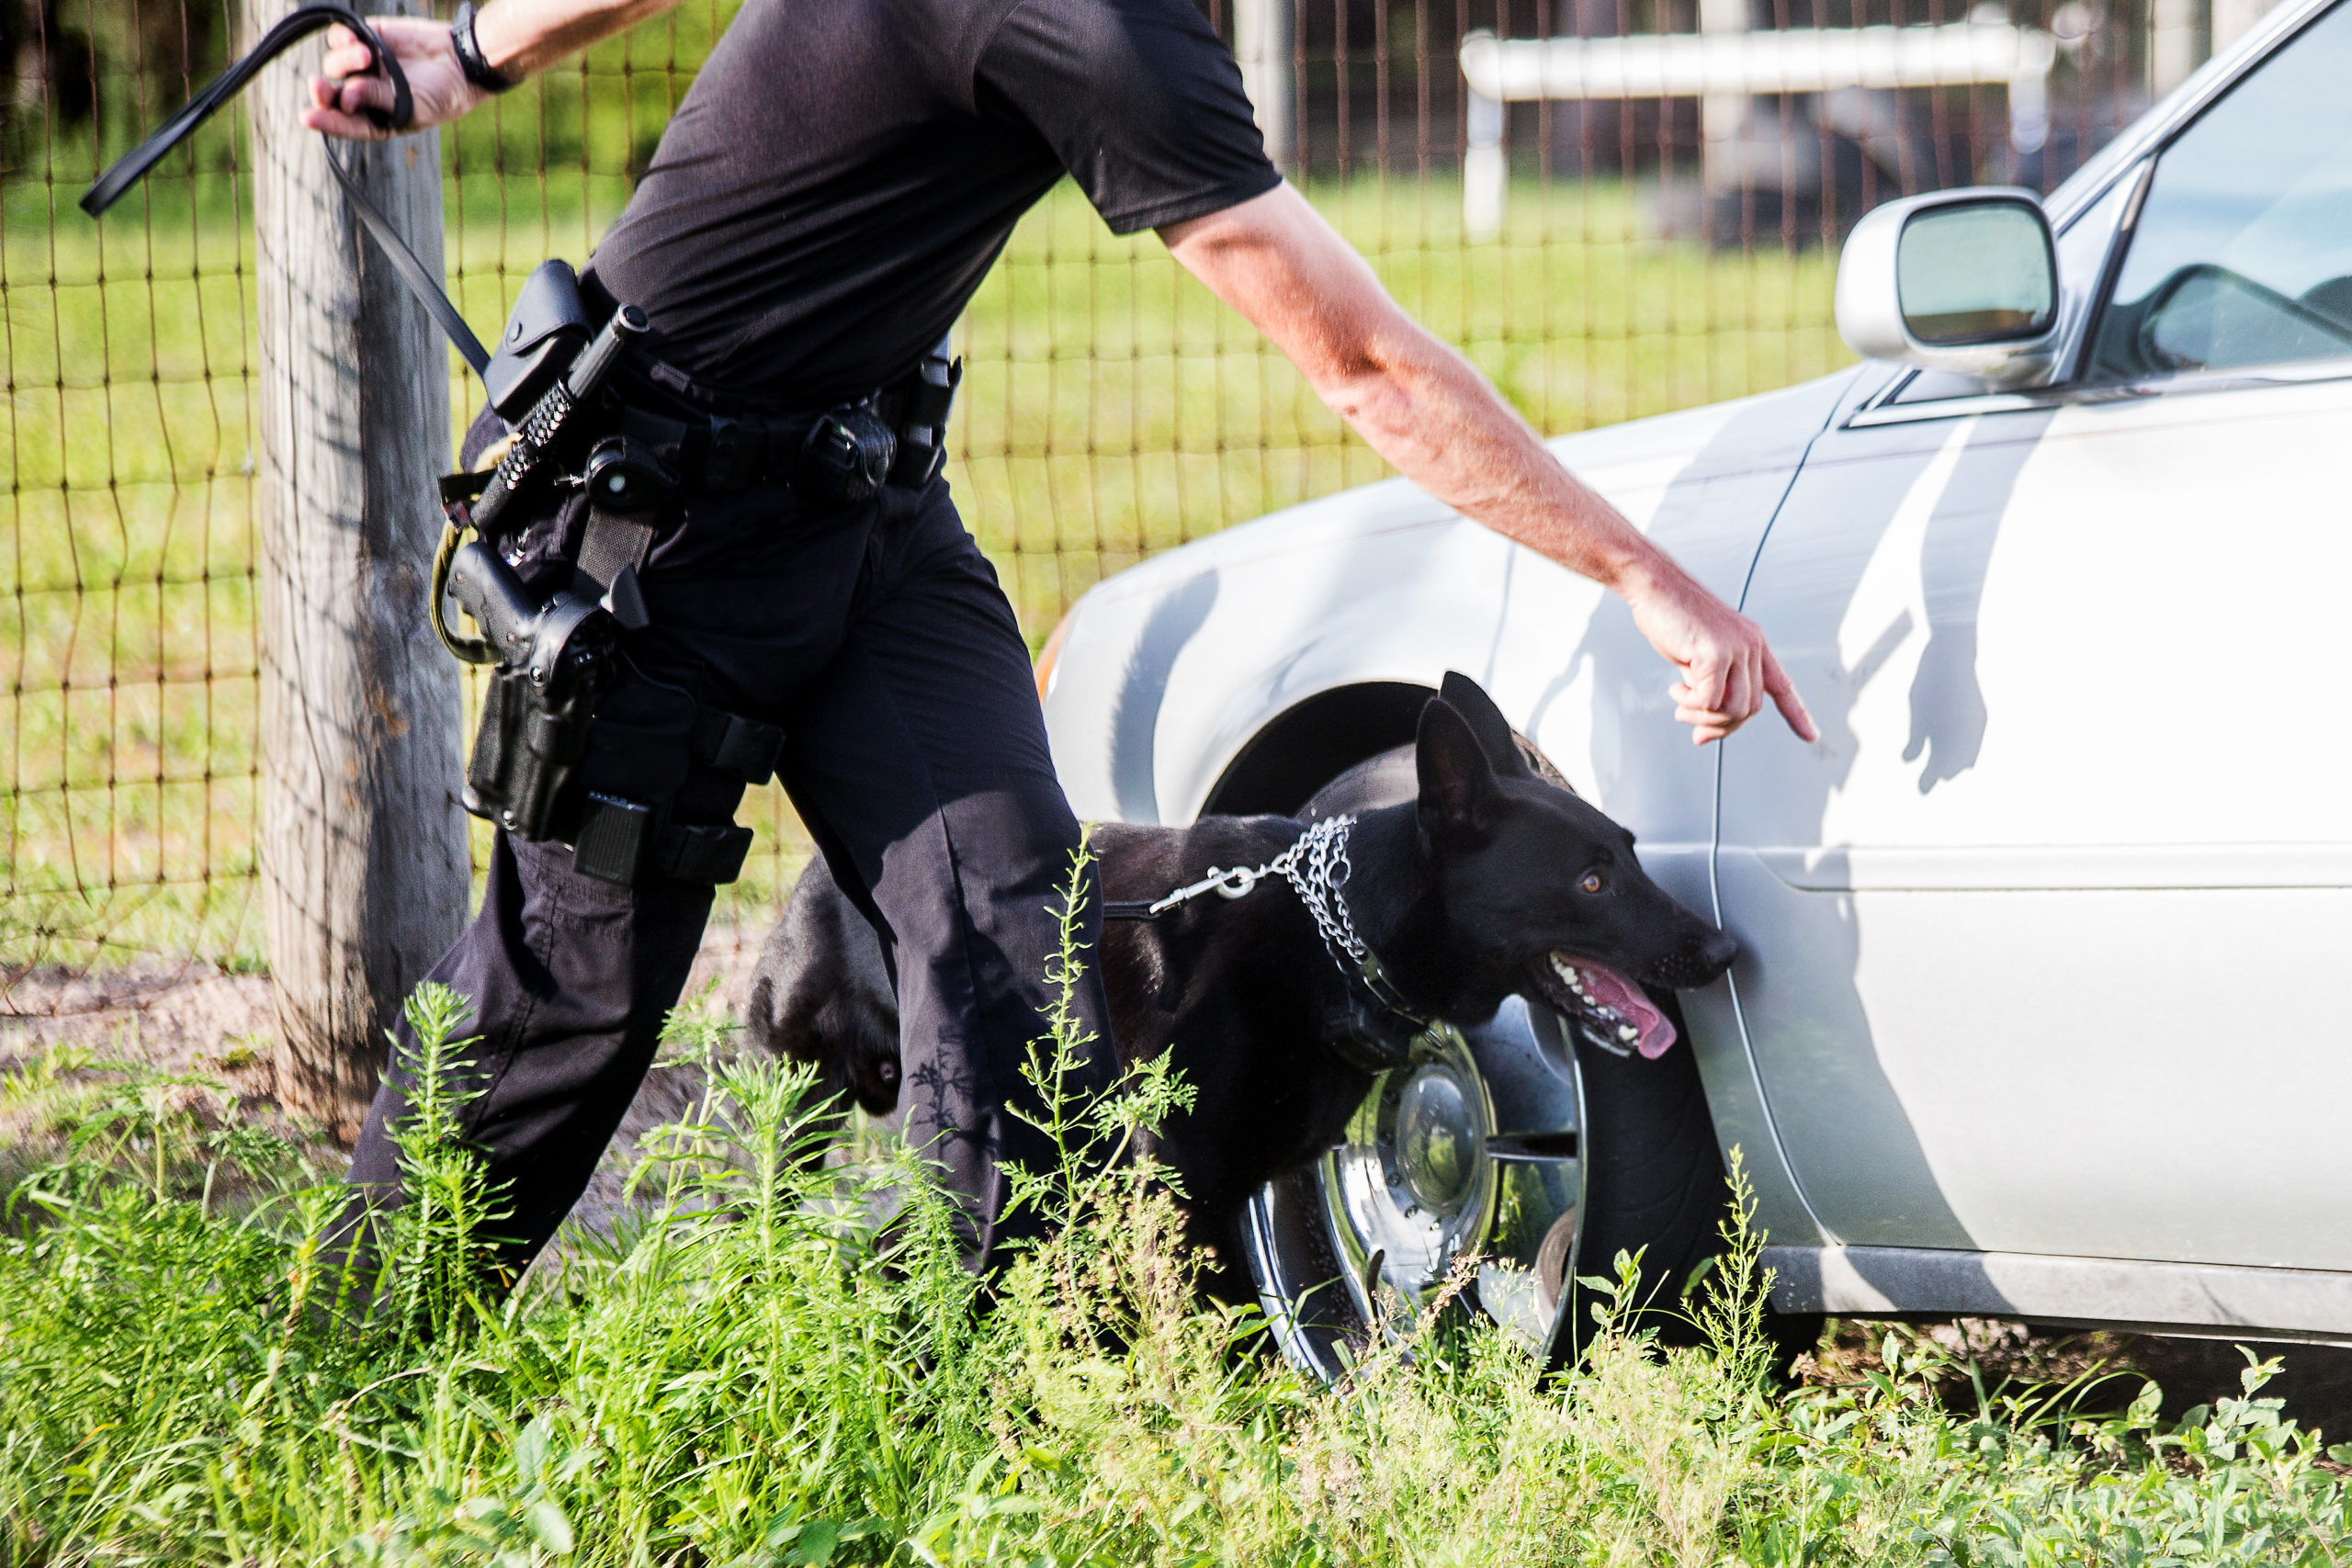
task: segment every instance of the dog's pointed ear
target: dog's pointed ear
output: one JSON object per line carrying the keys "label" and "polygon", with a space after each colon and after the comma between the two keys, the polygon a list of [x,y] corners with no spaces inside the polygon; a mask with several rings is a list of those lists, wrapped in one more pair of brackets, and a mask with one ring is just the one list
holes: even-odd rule
{"label": "dog's pointed ear", "polygon": [[1510,777],[1532,777],[1532,772],[1517,742],[1510,722],[1477,682],[1458,671],[1446,672],[1438,694],[1464,719],[1497,774]]}
{"label": "dog's pointed ear", "polygon": [[1417,765],[1419,789],[1418,807],[1419,821],[1434,843],[1464,848],[1483,841],[1492,829],[1502,802],[1496,774],[1468,720],[1443,698],[1431,698],[1421,711],[1417,739]]}

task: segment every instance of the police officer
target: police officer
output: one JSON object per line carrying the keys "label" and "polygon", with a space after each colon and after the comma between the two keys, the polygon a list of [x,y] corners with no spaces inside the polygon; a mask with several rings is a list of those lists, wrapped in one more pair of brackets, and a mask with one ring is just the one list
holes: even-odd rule
{"label": "police officer", "polygon": [[[1046,1156],[1019,1115],[1024,1049],[1044,1032],[1053,891],[1065,877],[1079,829],[1057,784],[1016,620],[934,468],[853,503],[815,500],[779,457],[797,423],[832,408],[901,409],[898,389],[959,315],[1024,211],[1068,173],[1115,233],[1156,229],[1176,259],[1270,336],[1376,451],[1437,498],[1618,592],[1675,675],[1677,712],[1701,742],[1729,734],[1770,699],[1801,736],[1813,727],[1761,636],[1564,469],[1472,367],[1401,312],[1365,265],[1268,162],[1234,61],[1192,0],[746,0],[677,110],[631,199],[582,274],[593,304],[641,306],[652,325],[620,394],[668,443],[689,492],[639,574],[648,624],[629,639],[642,690],[785,728],[779,772],[815,842],[882,937],[899,993],[906,1130],[968,1202],[975,1266],[1001,1261],[1002,1163]],[[468,1126],[513,1198],[511,1266],[528,1261],[575,1202],[650,1064],[664,1014],[678,999],[713,898],[710,882],[650,873],[628,888],[580,874],[563,846],[498,837],[481,915],[434,973],[476,1004],[481,1087]],[[375,23],[408,74],[417,127],[458,118],[535,72],[672,5],[675,0],[493,0],[453,23],[384,17]],[[391,107],[364,45],[336,28],[304,123],[346,138],[382,135],[359,110]],[[671,807],[681,824],[728,823],[744,786],[698,757]],[[385,1125],[404,1105],[397,1075],[380,1091],[354,1156],[352,1181],[371,1190],[398,1179]],[[577,550],[577,517],[549,505],[520,543],[526,570]],[[1104,998],[1090,973],[1077,998],[1082,1026],[1106,1034]],[[1100,1088],[1106,1052],[1073,1088]]]}

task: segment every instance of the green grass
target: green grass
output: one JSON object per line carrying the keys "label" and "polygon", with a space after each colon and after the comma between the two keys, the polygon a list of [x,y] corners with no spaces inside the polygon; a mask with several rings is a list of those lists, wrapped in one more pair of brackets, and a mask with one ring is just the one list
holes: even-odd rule
{"label": "green grass", "polygon": [[[252,513],[255,397],[250,181],[233,174],[233,127],[209,129],[194,164],[159,175],[98,225],[74,209],[90,154],[65,147],[0,191],[0,861],[12,904],[0,921],[0,964],[142,951],[249,954],[260,939],[253,880],[258,692]],[[1067,183],[1025,220],[959,330],[969,367],[955,430],[951,480],[1035,642],[1085,587],[1143,557],[1266,511],[1381,476],[1385,467],[1308,394],[1294,370],[1171,263],[1154,238],[1114,239]],[[1620,184],[1520,184],[1500,243],[1465,245],[1451,180],[1360,180],[1312,193],[1414,313],[1469,353],[1542,429],[1576,429],[1784,384],[1844,361],[1829,321],[1830,263],[1818,253],[1725,256],[1655,237],[1643,192]],[[480,330],[493,328],[529,269],[550,252],[580,257],[621,201],[674,92],[666,60],[700,58],[692,10],[676,37],[639,35],[587,77],[529,90],[453,134],[445,150],[453,290]],[[777,846],[729,908],[758,910],[805,850],[778,795],[752,808]],[[475,405],[474,388],[452,371],[459,419]]]}
{"label": "green grass", "polygon": [[[69,1101],[62,1152],[12,1183],[0,1255],[0,1560],[14,1563],[933,1564],[1430,1568],[1434,1565],[2335,1564],[2352,1551],[2352,1497],[2321,1438],[2283,1419],[2251,1365],[2243,1393],[2161,1424],[2153,1384],[2120,1414],[2071,1388],[1969,1385],[1975,1370],[1893,1330],[1877,1370],[1842,1387],[1782,1391],[1761,1327],[1756,1238],[1734,1223],[1718,1269],[1683,1302],[1686,1348],[1603,1306],[1584,1364],[1554,1383],[1494,1328],[1445,1309],[1365,1349],[1344,1389],[1309,1388],[1271,1357],[1257,1314],[1202,1307],[1168,1197],[1147,1167],[1071,1159],[1017,1186],[1058,1229],[983,1299],[957,1262],[947,1210],[899,1150],[823,1169],[807,1156],[829,1134],[796,1073],[725,1053],[711,1018],[675,1020],[671,1048],[709,1073],[695,1113],[649,1138],[640,1168],[645,1216],[502,1302],[477,1288],[499,1207],[450,1134],[450,1096],[425,1097],[401,1138],[409,1202],[365,1279],[334,1269],[319,1238],[339,1193],[304,1182],[288,1148],[205,1105],[193,1081],[122,1078]],[[1099,1108],[1045,1098],[1066,1150],[1113,1147],[1168,1110],[1182,1086],[1156,1077]],[[462,1062],[455,998],[419,994],[426,1053]],[[1033,1053],[1032,1080],[1050,1087],[1072,1041],[1065,1029]],[[0,1101],[59,1097],[58,1074],[26,1068]],[[1626,1301],[1637,1260],[1618,1258],[1613,1300]]]}

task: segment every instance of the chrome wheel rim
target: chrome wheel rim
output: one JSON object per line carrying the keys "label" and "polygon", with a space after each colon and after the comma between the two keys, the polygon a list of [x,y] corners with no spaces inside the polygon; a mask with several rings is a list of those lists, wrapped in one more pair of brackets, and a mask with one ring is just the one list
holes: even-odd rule
{"label": "chrome wheel rim", "polygon": [[1476,1259],[1463,1303],[1493,1318],[1510,1339],[1535,1356],[1549,1355],[1575,1266],[1583,1190],[1581,1078],[1566,1026],[1554,1013],[1513,999],[1490,1021],[1466,1029],[1442,1023],[1415,1039],[1407,1065],[1379,1077],[1352,1117],[1340,1145],[1314,1165],[1261,1189],[1245,1212],[1243,1244],[1278,1346],[1293,1366],[1325,1382],[1336,1382],[1377,1334],[1405,1335],[1438,1296],[1458,1258]]}
{"label": "chrome wheel rim", "polygon": [[1424,1309],[1444,1283],[1456,1258],[1479,1254],[1493,1219],[1497,1182],[1487,1144],[1495,1132],[1494,1110],[1465,1040],[1453,1025],[1440,1023],[1414,1038],[1407,1066],[1381,1074],[1351,1119],[1341,1143],[1320,1162],[1325,1216],[1360,1315],[1368,1321]]}

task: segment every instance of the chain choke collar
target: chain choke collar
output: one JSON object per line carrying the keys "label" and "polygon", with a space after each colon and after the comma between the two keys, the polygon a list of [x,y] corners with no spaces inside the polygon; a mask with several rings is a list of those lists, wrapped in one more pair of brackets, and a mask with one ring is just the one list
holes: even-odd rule
{"label": "chain choke collar", "polygon": [[1106,919],[1154,919],[1211,893],[1229,901],[1248,896],[1263,879],[1279,875],[1290,885],[1313,920],[1328,954],[1344,974],[1352,975],[1385,1010],[1416,1025],[1426,1027],[1430,1019],[1411,1007],[1355,926],[1342,890],[1353,873],[1347,848],[1356,817],[1345,812],[1313,823],[1282,853],[1257,867],[1227,869],[1212,866],[1202,879],[1151,901],[1104,901]]}

